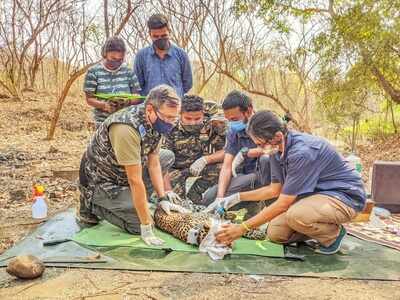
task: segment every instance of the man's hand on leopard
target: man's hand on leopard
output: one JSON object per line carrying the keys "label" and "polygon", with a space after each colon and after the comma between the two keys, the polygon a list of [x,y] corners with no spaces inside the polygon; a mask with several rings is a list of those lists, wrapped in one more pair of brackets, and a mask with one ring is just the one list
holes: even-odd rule
{"label": "man's hand on leopard", "polygon": [[167,199],[172,203],[182,203],[182,200],[179,195],[174,192],[175,191],[169,190],[171,191],[166,191],[165,194]]}
{"label": "man's hand on leopard", "polygon": [[159,203],[159,204],[166,214],[169,215],[171,214],[171,211],[175,211],[181,213],[188,213],[191,211],[179,205],[172,203],[169,201],[164,200]]}
{"label": "man's hand on leopard", "polygon": [[215,213],[220,207],[224,209],[225,210],[227,210],[237,204],[241,201],[239,193],[236,193],[229,196],[222,198],[216,198],[216,200],[209,205],[204,211],[204,212],[211,213]]}

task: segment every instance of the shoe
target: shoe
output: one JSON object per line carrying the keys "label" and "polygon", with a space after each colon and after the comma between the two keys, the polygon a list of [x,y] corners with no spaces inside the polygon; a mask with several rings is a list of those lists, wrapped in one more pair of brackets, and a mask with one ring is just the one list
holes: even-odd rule
{"label": "shoe", "polygon": [[98,224],[99,222],[99,221],[98,217],[90,213],[86,213],[80,212],[76,214],[76,219],[80,225],[89,226],[93,226]]}
{"label": "shoe", "polygon": [[341,225],[340,231],[338,236],[336,239],[330,246],[326,247],[321,245],[318,249],[315,250],[316,253],[324,254],[325,255],[329,255],[337,253],[340,249],[345,236],[346,236],[347,232],[345,228]]}

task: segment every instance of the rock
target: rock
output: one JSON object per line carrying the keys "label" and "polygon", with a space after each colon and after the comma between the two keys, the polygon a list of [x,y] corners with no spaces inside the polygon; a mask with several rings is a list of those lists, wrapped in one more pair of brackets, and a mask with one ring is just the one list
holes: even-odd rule
{"label": "rock", "polygon": [[12,201],[25,201],[27,196],[25,191],[20,189],[19,190],[15,190],[9,191],[10,199]]}
{"label": "rock", "polygon": [[29,157],[26,153],[22,152],[18,152],[15,154],[15,158],[20,161],[24,161],[29,159]]}
{"label": "rock", "polygon": [[36,257],[32,255],[22,255],[17,257],[10,261],[6,269],[6,272],[16,277],[23,279],[33,279],[41,276],[45,269],[43,262]]}
{"label": "rock", "polygon": [[48,153],[56,153],[60,152],[57,148],[51,145],[48,151]]}

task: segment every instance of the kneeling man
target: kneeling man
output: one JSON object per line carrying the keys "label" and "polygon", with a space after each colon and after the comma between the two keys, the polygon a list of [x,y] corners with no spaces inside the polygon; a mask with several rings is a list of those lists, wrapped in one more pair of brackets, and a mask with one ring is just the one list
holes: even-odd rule
{"label": "kneeling man", "polygon": [[[196,204],[205,205],[202,201],[202,194],[206,191],[208,187],[217,183],[220,169],[224,154],[223,148],[225,143],[226,122],[223,117],[217,115],[218,108],[216,103],[209,102],[205,102],[201,97],[193,95],[185,95],[182,100],[180,119],[178,123],[171,132],[166,136],[165,143],[165,148],[173,152],[175,156],[175,161],[167,176],[164,177],[166,187],[173,186],[173,191],[183,199],[187,198]],[[191,176],[197,177],[188,192],[186,194],[186,181]],[[175,203],[179,204],[179,198]]]}
{"label": "kneeling man", "polygon": [[168,194],[164,191],[162,170],[166,171],[173,163],[174,159],[173,153],[166,150],[160,151],[161,138],[163,134],[168,134],[177,122],[180,108],[180,100],[173,89],[166,85],[160,85],[151,90],[144,105],[128,107],[113,114],[109,117],[99,126],[82,158],[80,170],[80,183],[79,187],[81,192],[79,217],[80,222],[96,224],[99,219],[103,219],[131,233],[139,233],[146,244],[159,245],[163,242],[155,236],[152,229],[153,222],[148,205],[148,198],[154,189],[158,196],[159,201],[167,199],[172,192]]}

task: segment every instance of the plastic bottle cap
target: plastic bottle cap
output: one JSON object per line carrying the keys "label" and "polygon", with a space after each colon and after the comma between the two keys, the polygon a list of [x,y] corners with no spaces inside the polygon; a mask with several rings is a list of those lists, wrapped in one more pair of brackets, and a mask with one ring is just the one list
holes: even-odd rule
{"label": "plastic bottle cap", "polygon": [[34,186],[35,192],[35,194],[38,195],[43,195],[45,190],[43,186],[41,185],[36,185]]}

